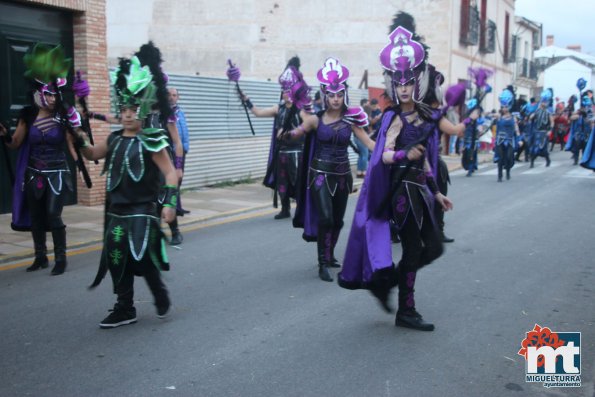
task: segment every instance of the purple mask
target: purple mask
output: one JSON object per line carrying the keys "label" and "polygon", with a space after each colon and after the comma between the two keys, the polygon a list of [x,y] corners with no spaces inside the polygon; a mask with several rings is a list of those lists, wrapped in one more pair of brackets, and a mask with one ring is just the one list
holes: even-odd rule
{"label": "purple mask", "polygon": [[[388,76],[387,85],[390,85],[390,91],[393,101],[399,103],[395,88],[395,84],[404,85],[413,80],[415,86],[413,97],[414,101],[421,102],[426,94],[428,83],[427,76],[422,76],[426,54],[422,44],[412,39],[412,32],[401,26],[399,26],[389,34],[389,43],[382,50],[379,55],[380,61],[382,66],[387,72]],[[427,79],[421,85],[421,76]]]}
{"label": "purple mask", "polygon": [[309,94],[310,90],[301,73],[298,69],[293,66],[288,66],[280,76],[278,80],[281,87],[282,91],[287,92],[291,102],[295,104],[299,109],[303,109],[310,101]]}
{"label": "purple mask", "polygon": [[337,93],[341,91],[345,91],[344,98],[344,104],[348,107],[349,100],[348,98],[347,87],[345,83],[349,76],[349,70],[341,64],[339,60],[335,58],[330,57],[324,62],[324,66],[317,72],[317,78],[321,85],[321,90],[324,96],[323,103],[327,107],[327,99],[326,97],[327,93]]}
{"label": "purple mask", "polygon": [[345,66],[341,65],[338,59],[330,57],[325,62],[323,67],[317,72],[317,78],[326,91],[336,93],[346,89],[346,85],[342,84],[349,78],[349,70]]}
{"label": "purple mask", "polygon": [[56,95],[60,94],[59,93],[58,89],[65,86],[68,81],[64,78],[57,78],[55,83],[44,84],[37,89],[34,94],[34,101],[38,107],[43,108],[48,108],[49,105],[45,97],[46,94]]}
{"label": "purple mask", "polygon": [[412,38],[412,33],[399,25],[389,36],[389,43],[380,53],[380,59],[382,67],[388,71],[394,73],[399,74],[399,79],[396,81],[400,84],[404,84],[414,77],[414,69],[423,63],[425,59],[425,51],[423,46]]}

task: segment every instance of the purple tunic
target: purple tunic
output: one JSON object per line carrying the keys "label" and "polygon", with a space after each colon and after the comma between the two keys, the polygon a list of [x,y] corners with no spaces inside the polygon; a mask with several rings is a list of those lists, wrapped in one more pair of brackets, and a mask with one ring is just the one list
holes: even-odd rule
{"label": "purple tunic", "polygon": [[[318,128],[315,133],[306,135],[301,172],[300,186],[302,187],[297,199],[297,206],[292,225],[297,228],[304,228],[303,239],[307,241],[316,241],[318,232],[318,216],[311,193],[310,186],[316,187],[317,181],[321,186],[325,180],[333,185],[341,183],[340,179],[334,178],[331,182],[326,174],[328,166],[335,167],[335,174],[350,173],[348,154],[347,150],[352,131],[351,126],[342,119],[327,125],[323,123],[320,116]],[[311,169],[317,175],[314,179],[311,174]],[[318,168],[324,164],[326,169]]]}

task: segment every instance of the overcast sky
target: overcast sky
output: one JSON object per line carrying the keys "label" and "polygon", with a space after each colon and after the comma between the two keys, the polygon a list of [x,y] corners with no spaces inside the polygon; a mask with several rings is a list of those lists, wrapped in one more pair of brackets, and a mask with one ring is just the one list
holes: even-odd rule
{"label": "overcast sky", "polygon": [[515,15],[525,17],[535,22],[543,23],[543,44],[545,45],[546,36],[551,34],[555,36],[555,45],[561,47],[574,44],[581,44],[583,52],[595,55],[595,35],[592,34],[595,23],[595,0],[516,0],[515,5]]}

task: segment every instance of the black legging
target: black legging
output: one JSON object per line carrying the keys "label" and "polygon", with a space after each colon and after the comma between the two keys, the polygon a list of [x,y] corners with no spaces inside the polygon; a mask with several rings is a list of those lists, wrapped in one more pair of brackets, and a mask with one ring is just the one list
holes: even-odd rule
{"label": "black legging", "polygon": [[[119,308],[127,310],[134,306],[133,300],[134,294],[134,280],[135,276],[133,266],[129,263],[128,263],[118,284],[114,287],[114,291],[117,295],[117,303]],[[161,305],[169,301],[168,292],[166,287],[161,279],[160,271],[154,266],[148,265],[143,272],[143,276],[155,300],[155,303]]]}
{"label": "black legging", "polygon": [[32,224],[31,228],[35,230],[54,230],[64,228],[64,224],[61,217],[64,204],[64,191],[59,195],[55,195],[49,186],[46,180],[42,188],[44,191],[40,192],[35,178],[26,185],[26,198]]}
{"label": "black legging", "polygon": [[509,173],[511,166],[512,168],[514,158],[513,155],[513,148],[511,144],[509,145],[501,144],[497,146],[499,159],[498,160],[498,176],[501,180],[502,176],[503,169],[506,169],[507,173]]}
{"label": "black legging", "polygon": [[350,174],[342,176],[327,175],[327,178],[345,178],[343,184],[338,184],[332,196],[326,181],[319,187],[311,186],[311,193],[318,216],[318,221],[317,244],[319,266],[331,265],[334,261],[334,250],[344,223],[343,219],[346,211],[347,203],[352,184],[352,176]]}
{"label": "black legging", "polygon": [[418,227],[412,212],[409,213],[405,222],[399,233],[400,238],[403,251],[399,264],[397,273],[399,289],[399,311],[415,310],[414,292],[414,288],[417,271],[442,255],[443,251],[443,246],[437,233],[437,229],[432,222],[427,209],[424,206],[423,219],[421,230]]}

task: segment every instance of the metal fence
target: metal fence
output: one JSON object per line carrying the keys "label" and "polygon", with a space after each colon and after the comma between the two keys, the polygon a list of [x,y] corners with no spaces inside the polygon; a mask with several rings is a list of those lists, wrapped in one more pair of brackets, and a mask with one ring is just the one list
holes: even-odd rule
{"label": "metal fence", "polygon": [[[183,188],[198,188],[224,182],[229,182],[264,177],[266,169],[273,122],[273,118],[257,118],[251,115],[255,136],[251,134],[249,125],[242,106],[235,91],[235,85],[224,78],[213,78],[193,76],[169,75],[170,79],[168,85],[178,89],[180,96],[179,104],[186,116],[190,138],[190,150],[186,158]],[[279,86],[276,82],[254,81],[241,81],[242,90],[250,97],[256,107],[269,107],[278,103],[280,92]],[[367,90],[349,89],[351,105],[359,105],[360,98],[367,98]],[[352,163],[358,158],[353,152],[351,158]]]}

